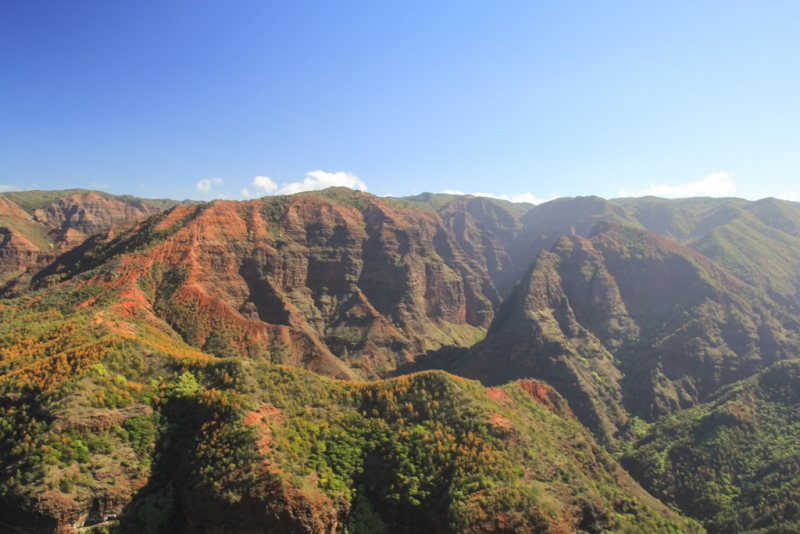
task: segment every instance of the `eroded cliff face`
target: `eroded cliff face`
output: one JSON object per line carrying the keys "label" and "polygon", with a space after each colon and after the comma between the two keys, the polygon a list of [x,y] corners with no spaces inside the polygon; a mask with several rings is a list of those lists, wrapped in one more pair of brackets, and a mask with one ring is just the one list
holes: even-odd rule
{"label": "eroded cliff face", "polygon": [[87,239],[97,234],[106,233],[115,226],[124,225],[161,212],[161,208],[152,206],[143,200],[135,199],[127,203],[111,198],[106,198],[93,192],[85,192],[65,196],[43,207],[32,209],[30,214],[12,200],[0,196],[0,283],[4,292],[16,290],[27,285],[36,274],[45,269],[61,255],[87,243]]}
{"label": "eroded cliff face", "polygon": [[588,238],[597,221],[619,222],[638,227],[639,223],[625,208],[598,197],[561,198],[516,212],[507,205],[482,197],[459,197],[439,210],[440,215],[452,229],[461,248],[487,271],[502,298],[507,298],[542,250],[549,251],[562,236],[577,235]]}
{"label": "eroded cliff face", "polygon": [[[450,227],[438,215],[392,206],[371,195],[353,193],[350,205],[311,194],[238,202],[217,201],[205,206],[180,206],[155,219],[150,219],[91,253],[90,265],[117,261],[111,283],[124,286],[122,308],[143,310],[155,319],[163,319],[190,344],[219,355],[268,353],[271,359],[340,378],[374,378],[442,345],[469,346],[486,330],[501,300],[484,266],[464,253]],[[116,252],[139,248],[141,252],[119,256]]]}
{"label": "eroded cliff face", "polygon": [[34,244],[22,234],[6,227],[0,227],[0,261],[4,272],[14,272],[23,271],[32,266],[36,265],[42,252],[39,247]]}
{"label": "eroded cliff face", "polygon": [[621,374],[614,364],[613,358],[594,334],[578,322],[565,289],[561,274],[566,263],[556,252],[542,252],[531,270],[525,275],[508,300],[501,306],[485,340],[474,347],[467,356],[453,367],[456,374],[479,379],[486,384],[495,385],[521,378],[537,378],[550,384],[565,396],[576,416],[606,443],[612,442],[614,434],[627,423],[628,416],[622,407]]}
{"label": "eroded cliff face", "polygon": [[32,214],[34,220],[54,228],[69,229],[82,233],[85,238],[106,230],[114,224],[127,221],[136,220],[161,212],[160,208],[152,207],[142,200],[138,199],[130,203],[124,203],[112,198],[105,198],[91,191],[84,193],[71,195],[60,199],[43,208],[35,209]]}
{"label": "eroded cliff face", "polygon": [[800,344],[792,317],[781,312],[769,298],[722,271],[707,258],[663,237],[635,228],[599,222],[590,240],[576,235],[561,237],[550,252],[542,252],[510,298],[501,306],[486,338],[455,366],[456,372],[493,384],[527,376],[546,380],[567,398],[577,417],[599,435],[611,437],[625,431],[628,423],[625,410],[650,420],[697,404],[724,385],[740,379],[776,361],[797,355]]}
{"label": "eroded cliff face", "polygon": [[47,229],[34,221],[32,217],[12,201],[0,197],[0,285],[25,273],[42,267],[55,258],[55,254],[51,253],[53,246],[52,238],[47,235]]}

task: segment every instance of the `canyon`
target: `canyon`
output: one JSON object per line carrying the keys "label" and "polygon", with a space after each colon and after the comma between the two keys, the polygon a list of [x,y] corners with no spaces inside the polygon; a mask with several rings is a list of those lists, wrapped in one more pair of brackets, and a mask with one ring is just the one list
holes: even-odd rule
{"label": "canyon", "polygon": [[[29,532],[70,532],[83,525],[143,531],[150,523],[175,532],[190,528],[208,532],[361,532],[367,524],[378,531],[483,532],[666,531],[736,531],[736,507],[690,507],[692,485],[664,487],[653,477],[648,439],[667,440],[663,424],[702,413],[724,396],[800,356],[800,204],[777,200],[561,198],[535,206],[479,197],[427,193],[405,198],[383,198],[343,188],[242,201],[182,202],[121,197],[90,191],[0,193],[0,307],[4,340],[0,345],[0,452],[4,492],[0,497],[1,526]],[[800,517],[750,505],[751,525],[793,525]],[[760,426],[730,422],[744,436]],[[776,506],[800,501],[789,491]],[[747,484],[767,484],[766,474],[749,478]],[[687,519],[658,501],[671,502]]]}

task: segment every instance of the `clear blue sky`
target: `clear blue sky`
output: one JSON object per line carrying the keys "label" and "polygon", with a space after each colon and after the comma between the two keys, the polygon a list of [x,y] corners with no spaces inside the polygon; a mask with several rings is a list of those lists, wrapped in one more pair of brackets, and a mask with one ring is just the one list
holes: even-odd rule
{"label": "clear blue sky", "polygon": [[800,2],[646,2],[476,2],[344,1],[274,2],[68,1],[0,1],[0,189],[104,188],[114,193],[181,198],[233,198],[303,188],[294,182],[362,184],[378,196],[450,190],[536,197],[636,194],[649,191],[668,195],[721,194],[751,198],[800,195]]}

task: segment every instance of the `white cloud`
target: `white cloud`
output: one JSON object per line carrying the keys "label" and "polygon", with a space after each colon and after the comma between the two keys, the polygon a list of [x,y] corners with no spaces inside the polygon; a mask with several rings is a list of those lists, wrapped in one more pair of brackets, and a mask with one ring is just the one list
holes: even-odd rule
{"label": "white cloud", "polygon": [[102,189],[109,189],[111,185],[104,183],[91,182],[90,186],[95,188]]}
{"label": "white cloud", "polygon": [[[508,201],[516,203],[522,203],[541,204],[545,200],[536,198],[533,194],[529,192],[518,194],[514,194],[510,195],[504,194],[499,195],[490,193],[480,192],[471,193],[472,196],[480,197],[484,197]],[[456,190],[445,190],[444,194],[465,195],[466,193]]]}
{"label": "white cloud", "polygon": [[526,192],[526,193],[511,195],[510,200],[516,203],[521,203],[540,204],[544,202],[544,200],[534,197],[530,192]]}
{"label": "white cloud", "polygon": [[197,191],[205,193],[210,193],[213,185],[218,185],[223,183],[223,180],[220,178],[213,178],[211,179],[201,179],[196,185]]}
{"label": "white cloud", "polygon": [[0,185],[0,193],[5,192],[14,191],[18,191],[21,189],[17,187],[12,185]]}
{"label": "white cloud", "polygon": [[289,195],[305,191],[321,190],[330,187],[345,187],[356,190],[367,191],[367,187],[365,183],[352,173],[342,171],[331,173],[325,172],[321,170],[317,170],[307,173],[303,181],[284,184],[276,193],[280,195]]}
{"label": "white cloud", "polygon": [[736,186],[732,178],[735,174],[724,172],[719,172],[711,174],[700,180],[676,185],[672,186],[665,184],[656,185],[652,184],[647,188],[637,192],[632,192],[620,189],[620,197],[626,197],[655,196],[659,197],[670,198],[697,197],[701,196],[720,197],[730,195],[736,191]]}
{"label": "white cloud", "polygon": [[[306,173],[306,177],[301,181],[288,183],[283,183],[280,188],[270,177],[257,175],[250,185],[255,188],[263,190],[266,194],[291,195],[299,192],[320,190],[332,187],[345,187],[356,190],[367,191],[367,185],[353,173],[342,171],[331,173],[319,170]],[[244,187],[241,192],[243,196],[250,196],[250,191]]]}
{"label": "white cloud", "polygon": [[794,192],[787,192],[782,194],[779,198],[786,200],[797,202],[800,202],[800,193]]}
{"label": "white cloud", "polygon": [[254,180],[251,185],[254,187],[264,190],[266,194],[273,194],[278,188],[277,184],[267,176],[256,176]]}

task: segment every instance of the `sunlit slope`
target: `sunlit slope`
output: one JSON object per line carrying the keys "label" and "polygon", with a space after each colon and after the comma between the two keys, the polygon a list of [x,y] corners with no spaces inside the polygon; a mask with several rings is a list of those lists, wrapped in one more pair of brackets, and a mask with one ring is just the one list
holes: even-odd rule
{"label": "sunlit slope", "polygon": [[2,343],[0,347],[0,514],[3,525],[33,532],[68,532],[75,526],[116,518],[111,525],[123,532],[182,532],[189,526],[210,530],[225,529],[236,532],[329,532],[342,525],[354,533],[368,525],[374,531],[463,532],[698,531],[644,492],[573,418],[562,397],[543,383],[523,381],[492,389],[438,371],[371,383],[338,381],[267,361],[264,356],[218,358],[193,349],[157,320],[131,310],[113,284],[90,284],[78,275],[68,282],[2,304]]}
{"label": "sunlit slope", "polygon": [[176,205],[175,201],[156,199],[145,200],[126,195],[116,196],[101,192],[74,189],[61,191],[25,191],[0,193],[0,294],[5,294],[27,286],[35,275],[54,261],[59,254],[81,247],[91,237],[101,233],[114,235],[117,227],[126,225]]}
{"label": "sunlit slope", "polygon": [[274,359],[335,377],[374,378],[427,351],[445,345],[469,346],[486,331],[500,298],[482,263],[466,254],[447,225],[435,214],[398,207],[369,195],[346,190],[237,202],[220,201],[200,206],[180,206],[140,224],[120,236],[77,257],[63,258],[35,281],[39,288],[80,274],[116,286],[125,302],[165,321],[191,345],[219,356],[271,351]]}
{"label": "sunlit slope", "polygon": [[707,256],[736,277],[765,291],[779,303],[790,308],[796,313],[800,310],[800,216],[800,204],[771,198],[750,202],[740,199],[714,199],[706,198],[667,200],[650,197],[641,199],[618,199],[613,201],[627,208],[638,221],[649,230],[674,239]]}

